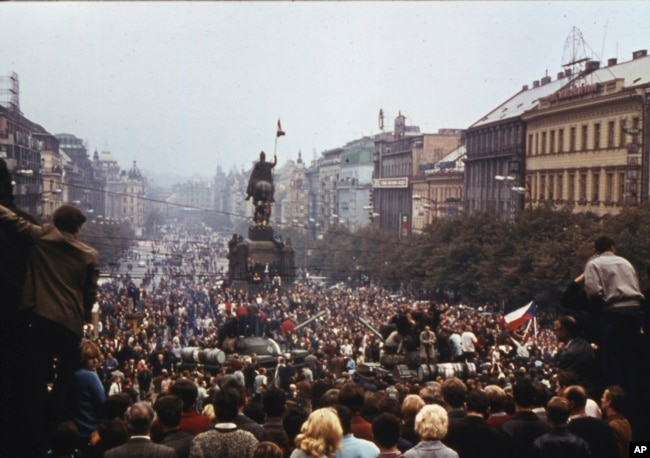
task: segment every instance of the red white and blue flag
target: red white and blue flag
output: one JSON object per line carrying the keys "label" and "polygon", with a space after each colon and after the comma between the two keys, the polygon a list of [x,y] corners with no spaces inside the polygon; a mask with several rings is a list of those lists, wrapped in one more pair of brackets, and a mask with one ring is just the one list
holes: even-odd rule
{"label": "red white and blue flag", "polygon": [[503,318],[505,324],[508,329],[512,331],[518,328],[523,324],[528,321],[534,318],[536,311],[536,305],[532,300],[530,303],[507,314]]}

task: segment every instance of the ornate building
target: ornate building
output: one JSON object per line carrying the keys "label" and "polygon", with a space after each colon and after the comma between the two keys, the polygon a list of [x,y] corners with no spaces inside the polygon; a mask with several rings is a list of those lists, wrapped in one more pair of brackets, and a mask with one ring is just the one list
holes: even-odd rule
{"label": "ornate building", "polygon": [[142,236],[144,229],[144,201],[146,182],[134,160],[132,168],[128,171],[122,170],[117,177],[107,178],[106,185],[106,212],[105,217],[110,219],[123,220],[129,223],[135,232],[136,236]]}
{"label": "ornate building", "polygon": [[13,191],[16,205],[34,216],[41,216],[42,210],[41,145],[39,139],[33,136],[36,125],[22,115],[18,106],[10,105],[6,106],[0,105],[0,157],[4,158],[15,183]]}
{"label": "ornate building", "polygon": [[645,50],[635,52],[631,61],[620,63],[611,58],[605,67],[599,69],[599,62],[588,62],[587,71],[579,75],[559,90],[541,98],[537,107],[521,116],[527,125],[525,185],[522,189],[530,206],[549,204],[559,207],[568,207],[577,212],[593,212],[599,215],[618,213],[623,206],[637,205],[648,196],[648,144],[650,77],[650,58]]}

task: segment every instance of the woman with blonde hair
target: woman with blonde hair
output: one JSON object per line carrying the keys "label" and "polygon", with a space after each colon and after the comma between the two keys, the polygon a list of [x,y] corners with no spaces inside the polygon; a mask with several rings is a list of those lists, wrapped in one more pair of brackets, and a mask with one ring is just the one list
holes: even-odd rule
{"label": "woman with blonde hair", "polygon": [[330,407],[325,407],[313,411],[303,425],[300,432],[295,439],[296,448],[292,453],[290,458],[329,458],[333,457],[336,451],[340,449],[340,444],[343,434],[343,430],[336,411]]}
{"label": "woman with blonde hair", "polygon": [[420,410],[426,405],[425,401],[417,394],[409,394],[403,399],[401,406],[401,412],[403,420],[400,433],[401,437],[402,437],[413,444],[416,444],[421,440],[415,429],[415,419]]}
{"label": "woman with blonde hair", "polygon": [[458,453],[445,445],[440,441],[446,436],[448,429],[448,418],[446,410],[442,407],[438,405],[433,404],[424,406],[417,415],[415,421],[415,429],[420,438],[420,442],[404,454],[404,458],[458,458]]}

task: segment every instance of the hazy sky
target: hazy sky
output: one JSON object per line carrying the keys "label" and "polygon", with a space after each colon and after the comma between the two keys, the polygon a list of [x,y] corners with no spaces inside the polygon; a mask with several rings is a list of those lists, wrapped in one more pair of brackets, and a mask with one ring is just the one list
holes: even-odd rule
{"label": "hazy sky", "polygon": [[378,111],[383,108],[388,130],[400,110],[409,123],[433,134],[441,128],[465,128],[547,71],[555,79],[568,55],[564,45],[574,26],[581,30],[591,56],[629,61],[633,51],[650,48],[650,2],[508,2],[224,2],[111,2],[1,3],[2,41],[0,48],[0,76],[13,71],[19,74],[21,108],[25,116],[53,133],[70,133],[88,141],[90,151],[109,149],[125,169],[136,159],[141,169],[212,176],[218,163],[227,171],[234,166],[249,169],[261,149],[272,155],[278,117],[287,135],[278,141],[278,160],[295,159],[300,149],[305,159],[365,135],[378,133]]}

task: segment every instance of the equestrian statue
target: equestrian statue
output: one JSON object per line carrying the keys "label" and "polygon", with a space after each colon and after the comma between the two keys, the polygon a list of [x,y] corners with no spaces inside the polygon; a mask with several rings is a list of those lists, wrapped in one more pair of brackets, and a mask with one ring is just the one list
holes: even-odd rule
{"label": "equestrian statue", "polygon": [[247,201],[253,198],[254,214],[254,221],[256,225],[263,226],[268,225],[271,214],[271,205],[274,201],[273,169],[277,163],[277,156],[274,154],[273,162],[267,162],[265,152],[261,151],[259,156],[259,160],[255,165],[250,176],[246,192],[247,196],[245,200]]}

